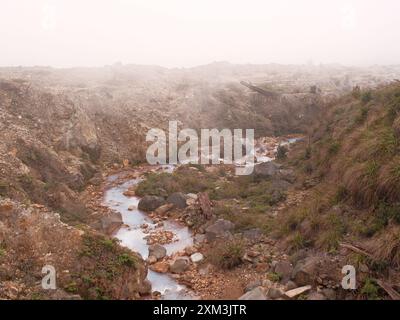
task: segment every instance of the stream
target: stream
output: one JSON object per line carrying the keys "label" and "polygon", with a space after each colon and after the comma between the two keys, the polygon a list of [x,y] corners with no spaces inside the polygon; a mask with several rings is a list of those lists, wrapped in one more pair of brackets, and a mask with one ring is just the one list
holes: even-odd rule
{"label": "stream", "polygon": [[[136,178],[106,190],[104,201],[105,205],[121,214],[124,224],[115,235],[122,245],[140,254],[143,259],[147,259],[149,246],[145,238],[148,234],[144,232],[141,227],[145,224],[148,226],[145,230],[158,230],[171,231],[175,236],[176,241],[164,245],[167,251],[167,255],[171,255],[193,245],[193,236],[188,228],[173,221],[164,221],[162,226],[158,227],[146,213],[137,209],[140,197],[127,197],[124,194],[129,188],[141,182],[142,178]],[[157,291],[161,293],[161,299],[168,300],[182,300],[197,299],[196,295],[185,286],[180,284],[173,278],[171,274],[163,274],[155,272],[149,269],[147,279],[152,283],[152,292]],[[267,156],[256,147],[256,155],[258,163],[271,161],[274,159]],[[121,173],[107,177],[110,184],[115,181],[120,177]],[[281,145],[289,145],[301,139],[294,138],[285,140]],[[161,167],[164,172],[173,172],[174,166],[170,165],[166,165]],[[129,208],[133,206],[135,210],[129,210]]]}
{"label": "stream", "polygon": [[[147,259],[149,246],[145,238],[147,234],[143,232],[142,225],[148,225],[147,230],[153,230],[157,229],[156,224],[150,219],[146,213],[137,209],[140,197],[128,197],[123,194],[128,188],[139,183],[141,178],[131,180],[107,190],[105,195],[104,204],[112,209],[121,213],[124,225],[114,236],[121,241],[122,245],[140,254],[143,259]],[[162,299],[171,300],[183,300],[194,299],[195,295],[185,286],[180,284],[169,274],[163,274],[155,272],[149,269],[147,279],[152,283],[152,291],[157,291],[161,293]],[[193,238],[191,233],[188,228],[173,221],[163,221],[163,226],[159,229],[173,232],[175,236],[175,241],[171,243],[163,245],[167,251],[167,255],[171,255],[193,245]],[[113,175],[108,178],[109,182],[114,182],[120,175]],[[164,166],[164,171],[170,172],[174,169],[170,166]],[[136,208],[131,211],[127,209],[132,206]]]}

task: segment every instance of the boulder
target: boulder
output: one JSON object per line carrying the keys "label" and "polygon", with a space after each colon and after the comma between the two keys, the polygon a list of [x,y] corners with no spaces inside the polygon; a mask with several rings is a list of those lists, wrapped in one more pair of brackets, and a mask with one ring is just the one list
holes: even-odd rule
{"label": "boulder", "polygon": [[162,245],[158,244],[154,244],[154,245],[149,246],[149,256],[153,256],[158,260],[159,260],[165,257],[167,253],[167,250]]}
{"label": "boulder", "polygon": [[179,274],[185,272],[189,267],[189,259],[185,257],[179,257],[181,258],[177,258],[170,266],[170,268],[169,268],[171,273]]}
{"label": "boulder", "polygon": [[140,210],[148,212],[153,211],[165,204],[165,202],[164,198],[156,196],[145,196],[139,201],[138,208]]}
{"label": "boulder", "polygon": [[213,224],[206,228],[205,233],[206,240],[210,242],[214,241],[217,238],[228,236],[230,235],[230,231],[236,226],[230,221],[222,219],[219,219]]}
{"label": "boulder", "polygon": [[264,162],[266,163],[261,163],[254,166],[254,176],[258,178],[271,178],[275,176],[279,173],[280,165],[277,164],[273,162]]}
{"label": "boulder", "polygon": [[161,261],[162,262],[158,262],[150,266],[150,269],[158,273],[167,273],[169,268],[169,266],[167,262]]}
{"label": "boulder", "polygon": [[152,264],[156,263],[157,262],[157,258],[153,256],[150,255],[147,259],[147,261],[146,259],[147,263],[151,265]]}
{"label": "boulder", "polygon": [[294,171],[291,169],[282,169],[279,171],[279,175],[281,179],[286,181],[292,184],[296,181],[296,177]]}
{"label": "boulder", "polygon": [[293,281],[288,281],[290,282],[287,282],[285,287],[285,291],[289,291],[297,288],[296,282],[295,284]]}
{"label": "boulder", "polygon": [[165,204],[156,209],[155,212],[158,215],[164,215],[171,210],[174,206],[173,204],[167,203],[169,204]]}
{"label": "boulder", "polygon": [[122,215],[118,212],[113,211],[106,215],[105,217],[101,218],[101,227],[103,232],[109,235],[113,234],[116,231],[123,225]]}
{"label": "boulder", "polygon": [[170,195],[167,199],[167,202],[173,204],[175,208],[183,209],[187,207],[186,197],[183,193],[177,192],[179,193],[174,193]]}
{"label": "boulder", "polygon": [[247,239],[247,240],[254,241],[259,241],[263,234],[261,230],[256,228],[252,229],[246,230],[243,232],[243,237]]}
{"label": "boulder", "polygon": [[284,294],[284,293],[281,289],[273,287],[272,287],[268,290],[267,296],[271,299],[277,299],[281,298]]}
{"label": "boulder", "polygon": [[305,260],[298,262],[295,267],[292,273],[292,279],[296,284],[300,286],[304,286],[313,282],[314,280],[318,275],[317,268],[318,270],[318,259],[314,257],[312,257]]}
{"label": "boulder", "polygon": [[246,293],[239,298],[239,300],[267,300],[264,290],[262,287],[258,287]]}
{"label": "boulder", "polygon": [[198,252],[193,254],[190,257],[191,261],[194,263],[199,263],[203,261],[204,259],[204,258],[203,254],[202,254]]}
{"label": "boulder", "polygon": [[286,261],[279,261],[281,262],[277,262],[273,271],[281,276],[281,281],[284,285],[285,284],[290,280],[293,270],[293,267],[290,262]]}

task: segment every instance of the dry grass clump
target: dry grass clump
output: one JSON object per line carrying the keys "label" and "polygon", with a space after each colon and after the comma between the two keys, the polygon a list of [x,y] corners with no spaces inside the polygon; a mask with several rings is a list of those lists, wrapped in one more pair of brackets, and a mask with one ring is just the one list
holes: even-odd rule
{"label": "dry grass clump", "polygon": [[343,178],[346,189],[351,197],[354,204],[359,207],[368,207],[377,201],[376,192],[376,183],[379,167],[379,165],[374,161],[371,161],[363,163],[358,163],[354,165],[346,171]]}
{"label": "dry grass clump", "polygon": [[221,240],[216,242],[213,246],[209,252],[208,258],[211,263],[222,269],[232,269],[242,263],[242,258],[244,254],[244,241],[241,239],[234,239],[228,240],[224,239],[226,240]]}
{"label": "dry grass clump", "polygon": [[368,247],[369,251],[374,253],[374,258],[376,261],[387,262],[392,266],[396,268],[400,268],[400,226],[391,226],[386,229],[381,235],[378,239],[373,240]]}
{"label": "dry grass clump", "polygon": [[377,188],[377,193],[380,198],[388,202],[396,202],[400,200],[400,156],[397,156],[389,163],[383,166],[380,171],[379,176],[377,180],[378,183]]}

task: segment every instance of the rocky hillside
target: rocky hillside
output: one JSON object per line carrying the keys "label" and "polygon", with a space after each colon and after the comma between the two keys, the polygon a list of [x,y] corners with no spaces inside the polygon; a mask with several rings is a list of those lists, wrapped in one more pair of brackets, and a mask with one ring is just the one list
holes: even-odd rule
{"label": "rocky hillside", "polygon": [[[145,134],[150,127],[166,128],[169,120],[178,120],[181,127],[204,128],[255,128],[257,136],[271,136],[292,133],[306,133],[313,123],[320,123],[311,134],[309,146],[300,145],[281,166],[274,164],[258,167],[255,176],[239,179],[226,167],[184,167],[173,175],[151,175],[138,189],[139,194],[165,197],[176,192],[208,194],[213,202],[213,217],[232,220],[237,232],[242,233],[257,227],[266,237],[274,229],[274,221],[282,219],[279,235],[290,252],[311,247],[338,250],[341,239],[354,234],[359,239],[375,239],[372,244],[393,244],[379,251],[393,268],[398,264],[396,234],[397,197],[396,180],[398,121],[397,117],[398,87],[392,86],[372,93],[355,91],[353,96],[346,96],[326,109],[326,104],[358,84],[373,86],[387,82],[387,70],[375,69],[372,77],[361,70],[334,66],[323,67],[265,66],[235,66],[223,63],[189,69],[166,69],[157,67],[123,66],[118,65],[92,69],[0,68],[0,230],[0,298],[136,298],[150,290],[145,278],[147,268],[140,257],[123,249],[107,237],[121,225],[121,217],[98,204],[105,175],[112,169],[130,169],[145,160]],[[54,264],[59,273],[61,285],[53,297],[39,289],[43,264]],[[315,216],[306,209],[291,209],[315,205],[303,201],[303,195],[310,194],[308,200],[316,199],[321,188],[324,196],[317,211],[326,213],[314,229]],[[203,225],[215,222],[197,220],[198,209],[189,208],[181,219],[197,230]],[[240,84],[241,80],[271,94],[266,95]],[[236,255],[233,265],[244,260]],[[355,216],[355,223],[342,224]],[[227,264],[216,260],[215,265]]]}
{"label": "rocky hillside", "polygon": [[[135,190],[136,194],[160,203],[178,192],[183,197],[199,199],[183,210],[169,211],[168,215],[183,221],[194,230],[197,238],[207,240],[197,246],[207,261],[188,273],[181,275],[182,280],[208,297],[217,298],[237,297],[244,293],[242,299],[363,299],[398,299],[400,272],[398,186],[399,149],[400,85],[395,83],[375,90],[357,90],[330,103],[316,118],[305,139],[284,151],[278,150],[276,161],[256,165],[253,176],[236,177],[229,166],[182,166],[173,173],[151,173]],[[356,290],[346,291],[341,286],[342,268],[347,265],[355,266],[357,275]],[[263,148],[270,151],[276,143],[267,139]],[[164,215],[162,208],[155,210],[154,216]],[[228,284],[230,296],[224,289]],[[207,196],[211,204],[207,207]],[[231,280],[241,278],[240,282]]]}
{"label": "rocky hillside", "polygon": [[286,163],[296,168],[299,179],[297,187],[307,193],[305,200],[278,217],[278,233],[285,238],[287,247],[294,251],[312,248],[341,254],[349,248],[353,255],[347,255],[347,262],[356,265],[357,270],[362,270],[360,276],[368,293],[363,293],[370,298],[385,294],[377,285],[377,279],[386,281],[398,287],[400,260],[399,241],[400,237],[399,200],[399,135],[400,85],[396,82],[391,85],[372,91],[356,91],[332,104],[320,117],[317,125],[311,130],[309,141],[298,145]]}
{"label": "rocky hillside", "polygon": [[[150,287],[146,279],[147,271],[140,257],[128,250],[121,248],[115,241],[82,226],[79,230],[60,221],[60,216],[39,205],[22,205],[9,200],[0,200],[0,299],[137,299],[142,294],[149,292]],[[43,276],[42,268],[47,265],[55,267],[57,290],[43,290],[41,284]]]}

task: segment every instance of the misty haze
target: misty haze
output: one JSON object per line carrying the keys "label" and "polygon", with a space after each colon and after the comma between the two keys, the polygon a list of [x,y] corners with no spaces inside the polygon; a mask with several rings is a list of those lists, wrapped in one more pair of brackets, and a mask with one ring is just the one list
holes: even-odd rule
{"label": "misty haze", "polygon": [[0,156],[0,300],[140,300],[133,306],[139,309],[155,300],[186,300],[179,308],[155,303],[152,315],[187,317],[193,305],[188,300],[241,300],[213,310],[221,316],[247,316],[252,310],[247,300],[276,300],[400,300],[400,18],[400,1],[391,0],[302,1],[172,0],[69,0],[2,0],[0,14]]}

